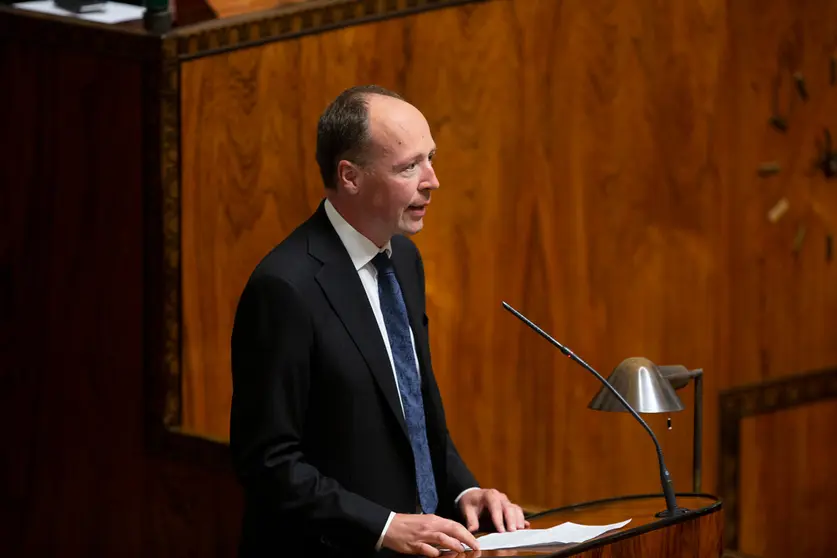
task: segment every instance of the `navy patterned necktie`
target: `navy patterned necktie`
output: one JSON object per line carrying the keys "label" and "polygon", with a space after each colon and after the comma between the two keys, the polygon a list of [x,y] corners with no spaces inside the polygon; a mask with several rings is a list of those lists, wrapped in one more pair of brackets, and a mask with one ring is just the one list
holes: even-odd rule
{"label": "navy patterned necktie", "polygon": [[435,513],[438,500],[427,438],[425,416],[422,398],[421,385],[411,339],[408,316],[402,293],[389,257],[382,251],[371,261],[378,271],[378,287],[381,309],[388,336],[394,364],[409,437],[414,457],[418,493],[422,511],[429,514]]}

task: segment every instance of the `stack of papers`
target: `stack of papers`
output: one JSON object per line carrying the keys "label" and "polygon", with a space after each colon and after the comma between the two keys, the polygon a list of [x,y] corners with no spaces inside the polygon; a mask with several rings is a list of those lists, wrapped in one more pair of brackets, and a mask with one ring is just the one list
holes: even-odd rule
{"label": "stack of papers", "polygon": [[35,0],[31,1],[23,2],[12,4],[17,8],[55,15],[70,17],[94,22],[110,24],[120,23],[128,21],[141,20],[145,11],[144,7],[116,2],[105,2],[103,10],[99,12],[81,13],[76,13],[65,10],[55,5],[53,0]]}
{"label": "stack of papers", "polygon": [[[480,550],[491,550],[573,543],[581,543],[594,538],[606,532],[623,527],[629,523],[631,519],[621,522],[603,526],[588,525],[581,525],[570,522],[566,522],[548,529],[525,529],[512,532],[488,534],[478,538]],[[466,551],[471,549],[466,547]]]}

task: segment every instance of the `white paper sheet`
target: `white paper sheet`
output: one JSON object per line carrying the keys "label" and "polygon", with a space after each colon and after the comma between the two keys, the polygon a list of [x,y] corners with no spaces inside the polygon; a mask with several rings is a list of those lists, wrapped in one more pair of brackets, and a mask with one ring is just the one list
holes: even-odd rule
{"label": "white paper sheet", "polygon": [[88,21],[110,24],[119,23],[127,21],[139,20],[143,19],[144,7],[138,6],[116,2],[107,2],[104,7],[104,11],[90,13],[78,14],[65,10],[55,5],[53,0],[36,0],[24,2],[16,3],[12,5],[17,8],[50,14],[76,18]]}
{"label": "white paper sheet", "polygon": [[568,522],[546,529],[526,529],[512,532],[500,533],[493,533],[477,538],[481,550],[491,550],[572,543],[580,543],[589,540],[609,531],[623,527],[629,523],[631,519],[621,522],[603,526],[592,525],[582,525]]}

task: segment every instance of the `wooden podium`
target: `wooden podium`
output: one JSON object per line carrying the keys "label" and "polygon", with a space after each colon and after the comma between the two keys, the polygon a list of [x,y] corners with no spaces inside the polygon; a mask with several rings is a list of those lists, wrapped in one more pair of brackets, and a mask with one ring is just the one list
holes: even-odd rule
{"label": "wooden podium", "polygon": [[529,516],[531,528],[546,528],[566,522],[591,525],[603,525],[620,522],[630,518],[630,523],[623,528],[609,532],[583,543],[515,549],[484,551],[456,554],[457,558],[467,558],[497,556],[543,556],[564,557],[571,556],[605,558],[675,558],[680,557],[699,558],[720,557],[723,553],[723,514],[721,501],[714,496],[703,494],[682,494],[677,496],[678,506],[689,509],[687,513],[672,519],[658,519],[654,515],[666,506],[661,495],[646,495],[628,496],[579,504],[550,510]]}

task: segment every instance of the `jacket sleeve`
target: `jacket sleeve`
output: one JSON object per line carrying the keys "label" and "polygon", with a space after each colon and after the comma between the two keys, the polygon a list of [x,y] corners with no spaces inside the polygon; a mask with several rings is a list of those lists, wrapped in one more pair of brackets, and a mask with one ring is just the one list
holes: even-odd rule
{"label": "jacket sleeve", "polygon": [[479,488],[479,484],[459,454],[448,432],[447,439],[447,476],[448,482],[447,491],[451,498],[455,499],[465,490],[469,488]]}
{"label": "jacket sleeve", "polygon": [[310,356],[315,347],[314,327],[310,312],[293,286],[279,277],[263,275],[251,279],[243,293],[236,312],[231,342],[231,357],[233,384],[230,425],[230,444],[235,472],[244,489],[245,499],[264,516],[259,520],[267,525],[282,521],[285,527],[299,524],[328,544],[349,550],[370,551],[374,548],[389,517],[389,510],[345,489],[335,480],[321,474],[316,467],[307,461],[304,452],[305,419],[310,388]]}

